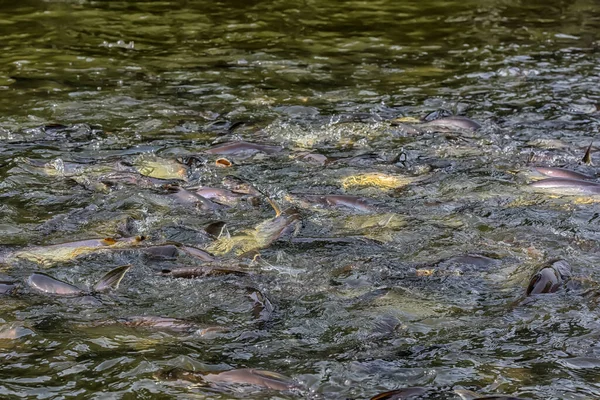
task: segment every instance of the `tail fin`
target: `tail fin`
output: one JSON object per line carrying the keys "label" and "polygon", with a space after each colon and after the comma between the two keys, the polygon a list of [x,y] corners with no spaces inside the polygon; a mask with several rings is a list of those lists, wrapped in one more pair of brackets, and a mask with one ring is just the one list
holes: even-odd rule
{"label": "tail fin", "polygon": [[96,284],[93,288],[93,291],[98,292],[103,292],[112,289],[117,289],[126,272],[131,268],[131,265],[126,265],[115,268],[104,275]]}

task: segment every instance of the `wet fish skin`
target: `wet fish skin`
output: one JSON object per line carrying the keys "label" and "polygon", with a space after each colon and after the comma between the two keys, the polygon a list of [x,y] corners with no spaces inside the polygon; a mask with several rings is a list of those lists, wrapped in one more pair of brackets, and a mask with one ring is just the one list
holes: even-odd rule
{"label": "wet fish skin", "polygon": [[562,178],[549,178],[529,183],[529,186],[537,188],[550,189],[565,189],[587,194],[600,194],[600,183],[593,182],[585,180]]}
{"label": "wet fish skin", "polygon": [[190,279],[195,278],[209,276],[234,275],[247,275],[247,273],[241,270],[235,269],[207,266],[202,267],[187,267],[172,269],[163,269],[160,274],[163,276],[169,276],[175,278],[186,278]]}
{"label": "wet fish skin", "polygon": [[9,281],[0,281],[0,294],[9,294],[13,292],[15,290],[16,286],[15,282]]}
{"label": "wet fish skin", "polygon": [[202,209],[207,210],[215,210],[219,208],[217,204],[202,196],[196,193],[183,188],[178,186],[170,187],[169,190],[173,192],[170,196],[174,198],[178,202],[185,204],[196,204],[200,205]]}
{"label": "wet fish skin", "polygon": [[455,389],[454,392],[460,396],[464,400],[527,400],[522,398],[511,396],[494,395],[486,396],[482,396],[475,392],[469,390],[461,389]]}
{"label": "wet fish skin", "polygon": [[394,390],[378,394],[369,400],[397,400],[408,399],[414,396],[419,396],[425,393],[430,389],[421,387],[414,387],[410,388],[406,388]]}
{"label": "wet fish skin", "polygon": [[76,296],[83,295],[85,292],[81,289],[75,286],[52,277],[43,273],[34,273],[27,279],[27,284],[34,289],[47,294],[62,296]]}
{"label": "wet fish skin", "polygon": [[206,262],[210,262],[217,261],[215,260],[217,259],[207,252],[193,247],[186,246],[182,246],[181,249],[182,251],[191,256]]}
{"label": "wet fish skin", "polygon": [[175,318],[171,318],[156,316],[130,316],[132,317],[120,318],[115,321],[118,323],[130,327],[143,327],[161,329],[165,329],[179,332],[194,331],[198,329],[198,325],[190,321]]}
{"label": "wet fish skin", "polygon": [[49,264],[57,262],[69,260],[81,255],[104,249],[119,249],[137,245],[146,239],[143,235],[134,237],[117,239],[110,238],[98,239],[93,239],[71,242],[45,246],[36,246],[23,249],[6,255],[6,262],[15,259],[23,259],[38,262],[44,264]]}
{"label": "wet fish skin", "polygon": [[203,376],[203,380],[214,383],[224,383],[249,384],[266,387],[270,389],[283,391],[288,390],[294,387],[292,379],[288,377],[278,373],[264,370],[260,370],[248,368],[249,369],[237,369],[214,374],[207,374]]}
{"label": "wet fish skin", "polygon": [[175,258],[178,254],[178,250],[177,246],[173,245],[162,245],[160,246],[155,246],[143,248],[142,251],[147,255],[152,258],[163,259],[168,259]]}
{"label": "wet fish skin", "polygon": [[553,293],[557,291],[570,279],[571,273],[570,265],[565,260],[559,260],[550,262],[544,267],[539,270],[531,279],[526,292],[527,296],[538,294]]}
{"label": "wet fish skin", "polygon": [[241,141],[236,142],[229,142],[217,145],[204,151],[209,154],[228,155],[251,154],[262,152],[268,154],[273,154],[282,151],[283,147]]}
{"label": "wet fish skin", "polygon": [[477,122],[466,117],[458,116],[450,116],[441,118],[424,123],[423,126],[430,127],[439,127],[451,129],[463,129],[468,130],[475,131],[481,128],[481,124]]}
{"label": "wet fish skin", "polygon": [[335,207],[340,206],[360,211],[373,211],[376,202],[372,199],[348,195],[298,195],[298,197],[310,203],[325,206],[331,206]]}
{"label": "wet fish skin", "polygon": [[[78,287],[63,281],[57,279],[49,275],[37,272],[29,276],[27,283],[30,287],[38,291],[48,294],[62,296],[79,296],[87,294],[88,292]],[[104,275],[96,284],[92,289],[92,293],[104,292],[113,289],[117,289],[119,284],[123,278],[125,274],[132,266],[126,265],[115,268]]]}
{"label": "wet fish skin", "polygon": [[222,182],[225,187],[235,193],[251,195],[252,196],[262,196],[262,193],[258,190],[250,183],[242,179],[232,175],[229,175],[224,178]]}
{"label": "wet fish skin", "polygon": [[583,180],[590,180],[594,179],[594,177],[573,171],[568,170],[563,168],[553,167],[535,167],[536,171],[544,175],[556,178],[561,178]]}

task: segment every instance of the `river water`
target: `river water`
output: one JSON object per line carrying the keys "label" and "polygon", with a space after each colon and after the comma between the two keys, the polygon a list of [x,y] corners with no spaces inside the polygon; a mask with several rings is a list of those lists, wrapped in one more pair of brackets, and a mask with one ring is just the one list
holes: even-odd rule
{"label": "river water", "polygon": [[[0,394],[1,398],[86,399],[248,398],[259,399],[367,399],[381,392],[411,386],[431,388],[422,398],[459,399],[453,389],[468,389],[484,395],[507,394],[530,399],[600,399],[600,316],[598,305],[600,210],[596,196],[547,193],[527,186],[535,177],[534,166],[562,167],[595,176],[596,168],[580,161],[598,132],[600,11],[594,1],[283,1],[148,1],[24,0],[0,3],[0,249],[3,279],[16,285],[0,302]],[[572,266],[572,281],[555,293],[524,297],[531,276],[551,259],[564,259]],[[205,374],[244,368],[271,371],[291,378],[290,391],[208,380]],[[261,194],[254,198],[233,199],[216,206],[190,194],[197,187],[228,188],[229,175],[249,181]],[[187,279],[160,275],[163,270],[207,265],[183,246],[206,250],[219,258],[209,265],[244,271]],[[57,296],[35,290],[26,279],[39,271],[88,291],[87,295]],[[116,290],[96,294],[92,287],[106,272],[120,265],[132,265]],[[421,122],[449,115],[465,116],[482,124],[480,129],[435,128]],[[220,143],[243,141],[282,147],[220,155],[208,150]],[[311,195],[350,195],[363,197],[368,206],[350,207],[308,201]],[[51,245],[102,238],[124,239],[50,255]],[[166,244],[178,245],[177,255],[155,256],[153,247]],[[173,371],[194,371],[196,378],[173,379]],[[285,228],[272,235],[265,230],[287,217]],[[278,220],[266,197],[286,211]],[[205,231],[216,220],[218,229]]]}

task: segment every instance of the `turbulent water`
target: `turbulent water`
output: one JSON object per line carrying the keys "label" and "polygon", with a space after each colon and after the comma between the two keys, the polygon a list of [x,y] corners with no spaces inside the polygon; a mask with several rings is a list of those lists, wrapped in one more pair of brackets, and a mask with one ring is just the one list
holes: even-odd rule
{"label": "turbulent water", "polygon": [[[596,177],[599,88],[600,11],[594,1],[271,1],[150,1],[24,0],[0,3],[0,263],[2,267],[0,321],[0,398],[96,399],[237,398],[270,399],[368,399],[382,392],[416,385],[430,389],[419,398],[458,399],[455,389],[469,389],[483,396],[503,394],[529,399],[600,399],[599,197],[585,192],[565,193],[527,185],[541,176],[535,166],[561,167]],[[562,258],[572,267],[572,279],[554,293],[525,296],[530,278],[549,261]],[[269,371],[270,384],[213,378],[220,372],[248,368]],[[69,296],[45,293],[31,283],[37,271],[59,280]],[[131,264],[118,288],[99,292],[97,283],[110,269]],[[232,176],[244,180],[251,188],[207,201],[197,187],[232,190]],[[429,121],[454,115],[481,123],[479,129],[441,126]],[[241,141],[272,146],[231,153],[217,145]],[[176,268],[197,268],[193,280],[178,276]],[[592,164],[581,162],[590,142]]]}

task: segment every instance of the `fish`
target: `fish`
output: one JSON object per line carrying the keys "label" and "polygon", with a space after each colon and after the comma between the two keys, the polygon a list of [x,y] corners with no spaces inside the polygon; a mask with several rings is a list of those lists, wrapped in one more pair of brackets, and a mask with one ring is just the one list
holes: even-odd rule
{"label": "fish", "polygon": [[179,368],[175,368],[166,371],[162,371],[154,376],[159,379],[168,380],[183,380],[196,383],[215,383],[238,384],[243,384],[259,386],[269,389],[283,391],[291,389],[295,387],[293,380],[287,376],[274,372],[249,368],[237,369],[217,373],[197,372],[190,371]]}
{"label": "fish", "polygon": [[589,180],[594,179],[594,177],[565,169],[556,167],[535,167],[536,171],[544,175],[556,178],[561,178],[583,180]]}
{"label": "fish", "polygon": [[410,398],[414,396],[419,396],[424,394],[431,389],[421,387],[413,387],[409,388],[406,388],[394,390],[378,394],[369,400],[399,400],[406,399]]}
{"label": "fish", "polygon": [[167,188],[169,192],[171,192],[170,196],[177,202],[183,205],[199,205],[201,209],[206,210],[215,210],[219,208],[219,205],[200,195],[195,192],[193,192],[178,186],[172,186]]}
{"label": "fish", "polygon": [[55,278],[46,274],[37,272],[29,276],[27,283],[30,287],[40,292],[47,294],[61,296],[79,296],[90,293],[101,293],[110,290],[116,290],[125,274],[132,266],[126,265],[115,268],[104,275],[93,287],[91,291],[85,290],[73,285]]}
{"label": "fish", "polygon": [[265,387],[269,389],[284,391],[293,388],[294,386],[292,379],[279,373],[263,370],[253,369],[247,368],[249,369],[236,369],[215,374],[207,374],[202,377],[206,382],[219,383],[249,384],[259,386]]}
{"label": "fish", "polygon": [[106,321],[95,324],[98,325],[107,325],[118,324],[135,328],[143,328],[162,329],[177,332],[186,332],[190,333],[194,332],[203,335],[212,332],[223,332],[227,330],[225,327],[216,326],[203,328],[195,322],[182,319],[157,316],[129,316],[131,317],[120,318],[113,321]]}
{"label": "fish", "polygon": [[16,283],[8,280],[3,280],[1,281],[0,282],[0,294],[11,294],[16,288]]}
{"label": "fish", "polygon": [[564,260],[556,260],[549,262],[536,273],[530,280],[526,293],[527,296],[538,294],[553,293],[557,291],[566,283],[571,279],[571,266]]}
{"label": "fish", "polygon": [[162,269],[159,275],[167,276],[175,278],[195,278],[209,276],[234,275],[247,275],[247,272],[237,269],[222,267],[203,266],[201,267],[186,267],[171,269]]}
{"label": "fish", "polygon": [[127,238],[115,239],[111,238],[99,239],[92,239],[58,244],[45,246],[36,246],[13,252],[6,255],[5,262],[10,262],[19,259],[37,262],[44,265],[48,265],[73,259],[79,256],[89,254],[97,251],[130,248],[138,245],[145,240],[145,236],[136,236]]}
{"label": "fish", "polygon": [[187,246],[183,246],[182,245],[181,250],[188,255],[206,262],[211,262],[216,261],[216,258],[214,257],[210,254],[205,251],[192,247]]}
{"label": "fish", "polygon": [[268,154],[274,154],[282,151],[283,147],[239,141],[237,142],[229,142],[217,145],[206,150],[205,152],[209,154],[228,155],[251,155],[260,152]]}
{"label": "fish", "polygon": [[247,199],[250,195],[239,193],[234,192],[230,190],[217,188],[207,187],[192,188],[195,192],[195,193],[205,198],[220,204],[228,206],[233,206],[237,204],[242,200]]}
{"label": "fish", "polygon": [[529,186],[541,189],[550,189],[550,191],[568,195],[569,194],[600,194],[600,183],[577,179],[559,178],[549,178],[529,183]]}
{"label": "fish", "polygon": [[292,198],[295,197],[301,201],[328,207],[344,207],[359,211],[372,211],[377,203],[375,200],[356,196],[346,195],[292,195]]}
{"label": "fish", "polygon": [[241,194],[245,194],[253,196],[263,196],[263,194],[250,183],[242,179],[232,175],[229,175],[224,178],[222,182],[223,186],[228,189],[235,193]]}
{"label": "fish", "polygon": [[520,397],[509,396],[495,395],[487,396],[483,396],[471,390],[459,389],[454,389],[454,392],[459,395],[462,400],[527,400]]}
{"label": "fish", "polygon": [[449,116],[426,122],[421,125],[428,127],[437,127],[449,129],[461,129],[475,131],[479,130],[483,126],[477,122],[466,117],[458,116]]}
{"label": "fish", "polygon": [[294,208],[290,208],[282,212],[278,208],[272,201],[271,203],[276,210],[276,217],[262,222],[252,229],[248,229],[230,237],[223,237],[214,241],[207,249],[211,253],[217,255],[221,255],[233,252],[240,256],[257,250],[264,249],[283,236],[296,230],[301,221],[300,213]]}
{"label": "fish", "polygon": [[459,389],[455,389],[454,392],[460,396],[462,400],[525,400],[525,399],[517,397],[512,396],[494,395],[487,396],[483,396],[475,392],[469,390]]}
{"label": "fish", "polygon": [[142,251],[151,258],[158,259],[171,259],[177,257],[179,251],[176,245],[162,245],[160,246],[155,246],[143,248]]}

